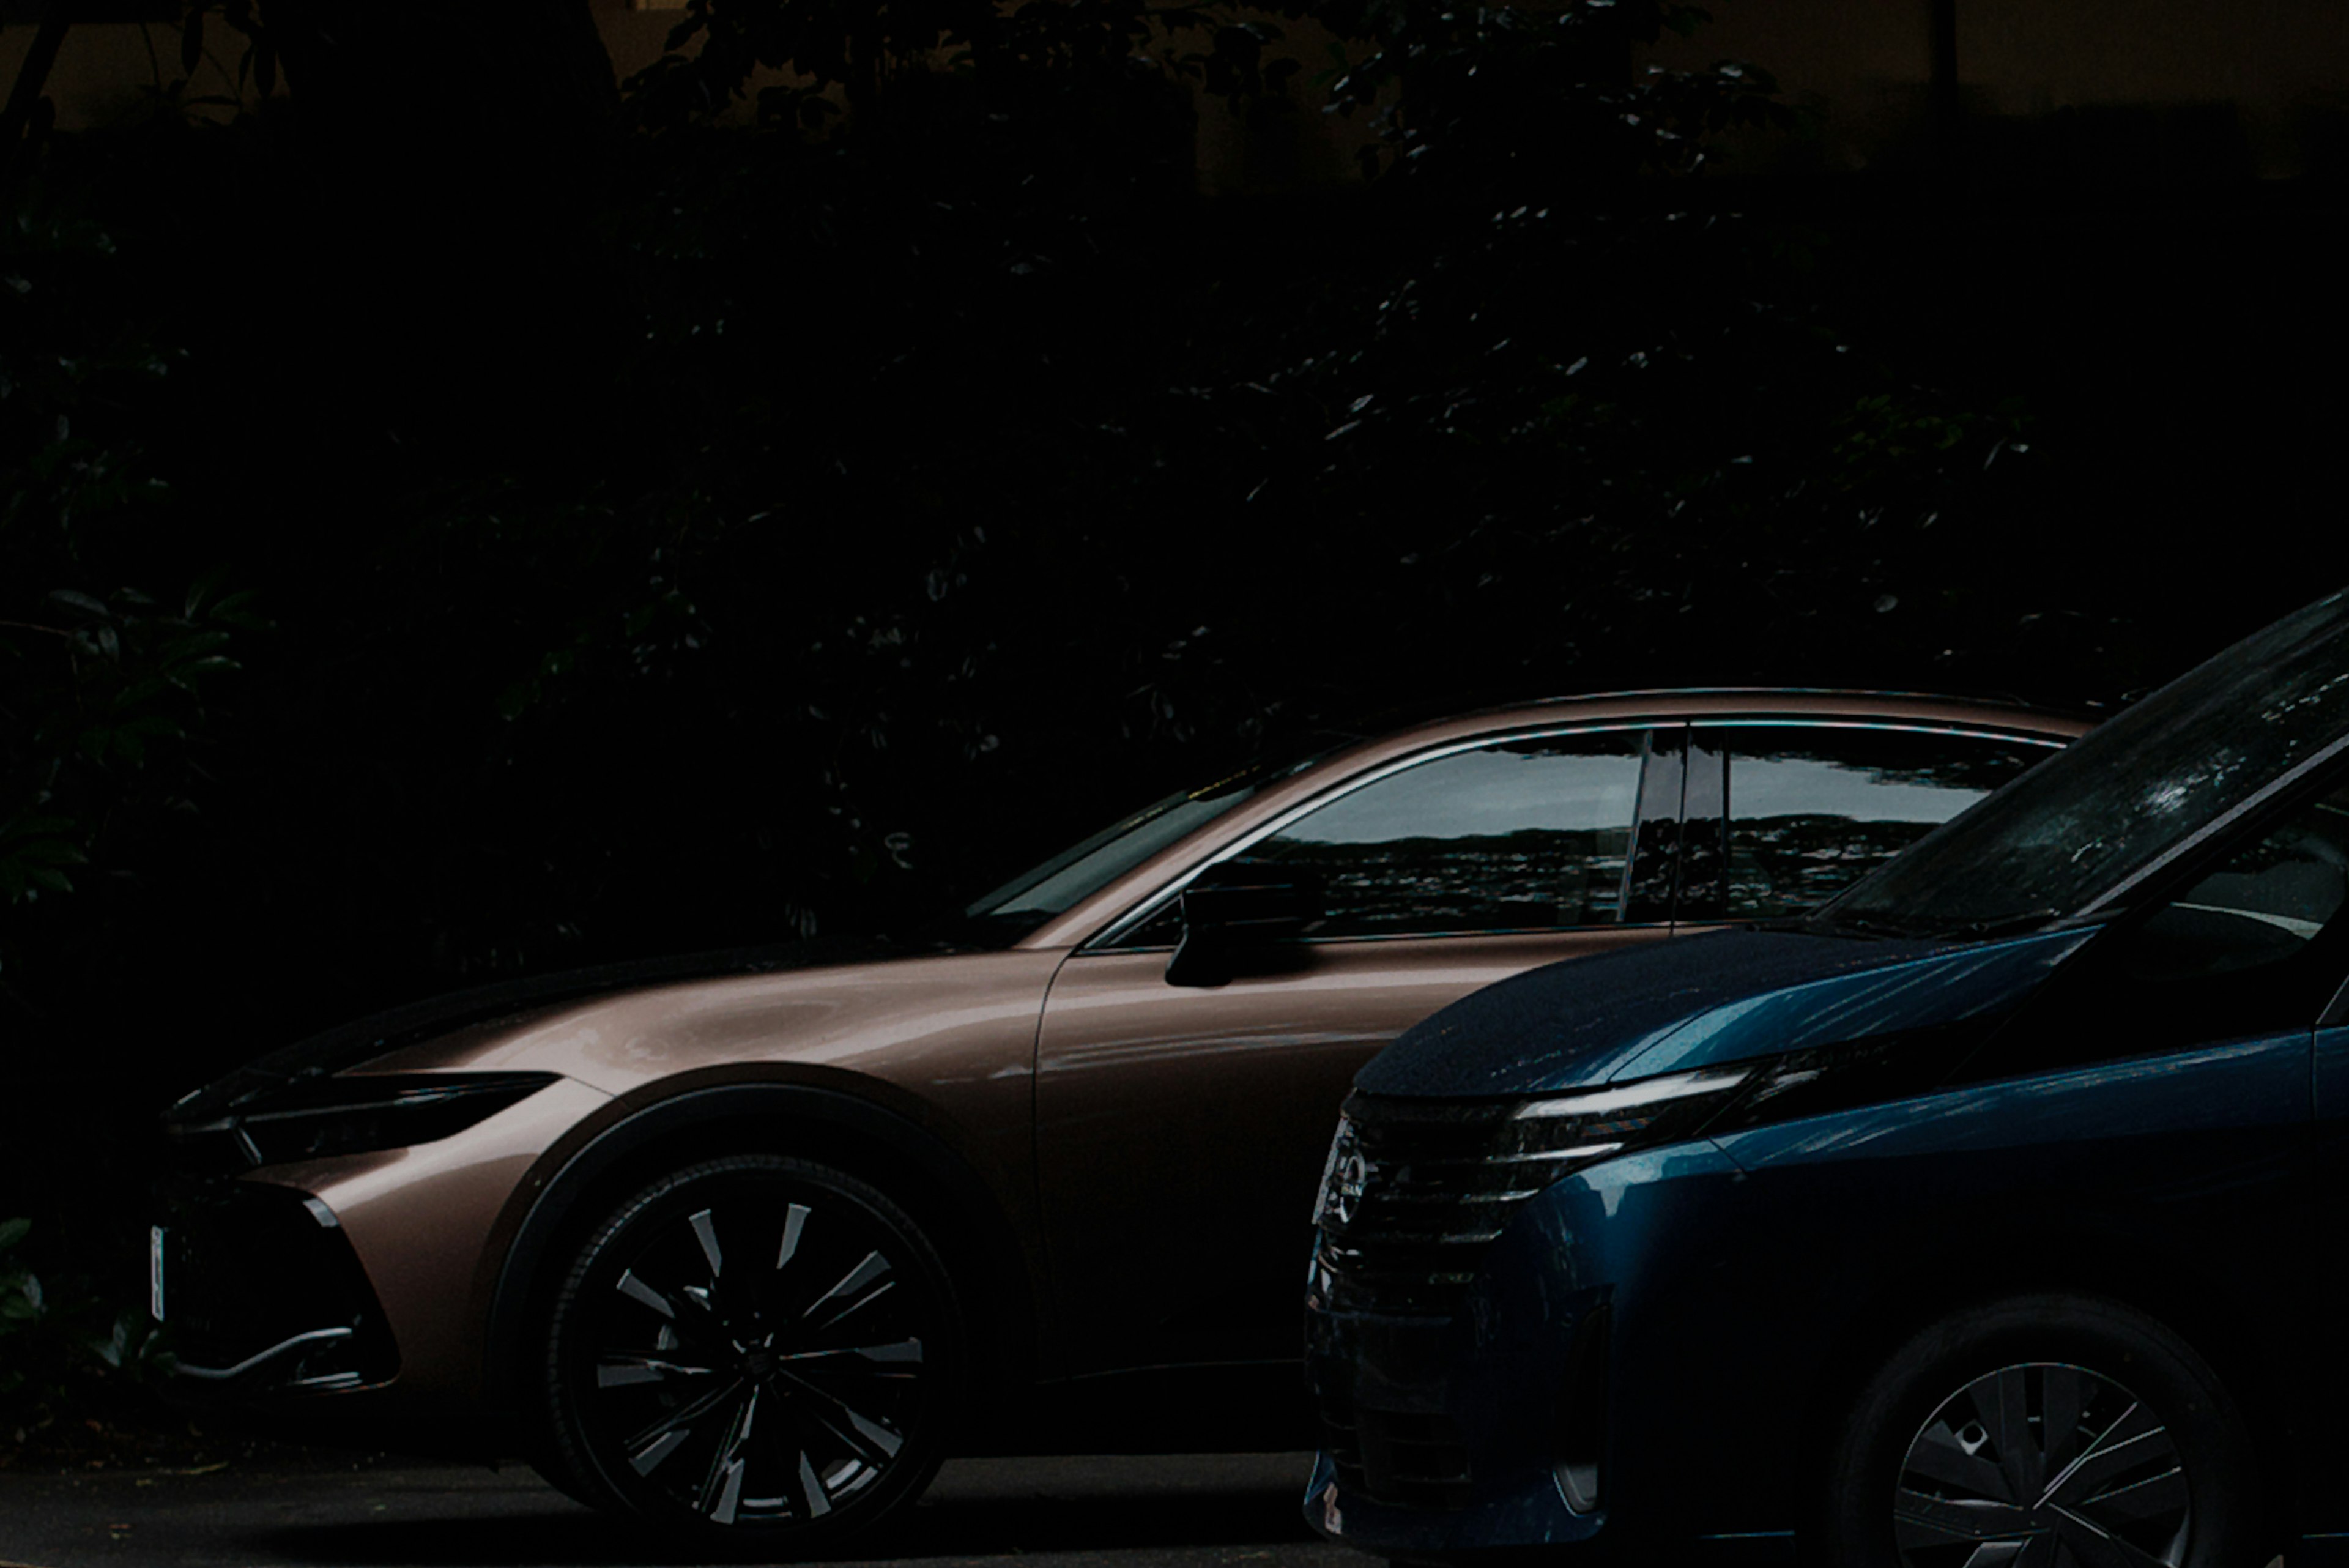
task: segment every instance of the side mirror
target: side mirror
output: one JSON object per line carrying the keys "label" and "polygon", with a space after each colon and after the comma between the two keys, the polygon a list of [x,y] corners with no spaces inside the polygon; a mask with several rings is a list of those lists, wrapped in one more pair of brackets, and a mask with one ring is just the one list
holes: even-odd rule
{"label": "side mirror", "polygon": [[1204,869],[1179,895],[1185,931],[1164,974],[1171,985],[1218,987],[1241,975],[1280,972],[1303,967],[1308,956],[1300,942],[1322,911],[1322,888],[1318,875],[1271,862],[1226,861]]}

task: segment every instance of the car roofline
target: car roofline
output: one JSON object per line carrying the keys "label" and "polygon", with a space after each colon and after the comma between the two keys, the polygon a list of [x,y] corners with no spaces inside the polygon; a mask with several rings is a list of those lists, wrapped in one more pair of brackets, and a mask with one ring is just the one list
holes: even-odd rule
{"label": "car roofline", "polygon": [[[1336,782],[1332,775],[1376,767],[1431,750],[1528,725],[1540,726],[1635,722],[1700,722],[1733,716],[1751,722],[1781,719],[1793,722],[1836,721],[1857,725],[1910,724],[1962,729],[1977,722],[2066,745],[2096,722],[2085,716],[1942,694],[1868,692],[1763,686],[1683,688],[1600,693],[1441,713],[1344,733],[1350,738],[1307,769],[1199,831],[1216,842],[1205,857]],[[1079,947],[1159,892],[1193,852],[1198,839],[1188,835],[1020,937],[1012,947],[1042,950]],[[1827,703],[1950,710],[1940,713],[1842,711]],[[1642,713],[1653,701],[1695,704],[1684,712]]]}
{"label": "car roofline", "polygon": [[1540,696],[1461,712],[1456,717],[1474,717],[1486,711],[1503,711],[1583,703],[1650,699],[1728,699],[1778,696],[1893,701],[1918,701],[2009,710],[2018,712],[2095,723],[2101,716],[2083,710],[2032,701],[2009,694],[1989,695],[1947,691],[1782,685],[1707,686],[1639,688],[1583,693]]}

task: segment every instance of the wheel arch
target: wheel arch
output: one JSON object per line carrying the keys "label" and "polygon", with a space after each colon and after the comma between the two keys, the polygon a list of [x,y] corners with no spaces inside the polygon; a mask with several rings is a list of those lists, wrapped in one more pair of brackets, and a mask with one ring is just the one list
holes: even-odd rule
{"label": "wheel arch", "polygon": [[2261,1347],[2280,1339],[2240,1290],[2194,1271],[2162,1266],[2176,1252],[2156,1250],[2137,1229],[2106,1219],[2102,1223],[2078,1222],[2023,1232],[1990,1259],[1972,1258],[1961,1265],[1920,1256],[1906,1259],[1842,1315],[1802,1421],[1800,1454],[1806,1490],[1816,1498],[1843,1422],[1869,1378],[1912,1336],[1956,1313],[2021,1296],[2062,1293],[2109,1300],[2144,1315],[2173,1333],[2207,1363],[2250,1427],[2260,1474],[2275,1479],[2262,1501],[2268,1528],[2281,1542],[2295,1529],[2295,1407],[2280,1366]]}
{"label": "wheel arch", "polygon": [[978,1170],[938,1135],[899,1113],[840,1089],[799,1084],[751,1083],[691,1088],[636,1110],[574,1150],[533,1199],[503,1251],[489,1297],[483,1345],[483,1394],[490,1411],[516,1427],[526,1419],[523,1379],[533,1324],[540,1320],[562,1262],[609,1205],[668,1169],[723,1153],[771,1152],[826,1163],[882,1189],[920,1224],[948,1266],[968,1315],[978,1400],[1034,1379],[1038,1300],[1030,1248]]}

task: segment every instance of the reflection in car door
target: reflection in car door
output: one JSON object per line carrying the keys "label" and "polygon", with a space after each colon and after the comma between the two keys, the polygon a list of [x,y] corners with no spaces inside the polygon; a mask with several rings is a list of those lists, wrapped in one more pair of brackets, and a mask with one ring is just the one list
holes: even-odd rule
{"label": "reflection in car door", "polygon": [[[1068,1372],[1297,1358],[1297,1287],[1308,1242],[1311,1200],[1338,1107],[1356,1070],[1402,1030],[1470,992],[1545,962],[1666,936],[1685,729],[1674,724],[1557,743],[1631,749],[1621,831],[1593,836],[1556,819],[1468,826],[1448,839],[1413,813],[1441,812],[1454,827],[1495,799],[1494,780],[1538,774],[1544,739],[1484,743],[1476,758],[1387,774],[1356,791],[1345,785],[1244,854],[1308,860],[1358,923],[1309,942],[1301,968],[1207,989],[1167,983],[1169,916],[1143,926],[1163,941],[1079,950],[1055,976],[1041,1021],[1036,1083],[1040,1199],[1057,1293],[1058,1349]],[[1471,848],[1431,873],[1430,843]]]}

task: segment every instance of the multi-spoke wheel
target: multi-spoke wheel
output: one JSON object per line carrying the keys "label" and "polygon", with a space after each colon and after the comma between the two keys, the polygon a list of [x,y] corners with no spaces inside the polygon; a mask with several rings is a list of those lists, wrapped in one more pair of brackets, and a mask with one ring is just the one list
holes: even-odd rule
{"label": "multi-spoke wheel", "polygon": [[2231,1403],[2200,1357],[2161,1325],[2116,1303],[2066,1294],[2013,1299],[1951,1316],[1909,1341],[1870,1382],[1831,1462],[1826,1536],[1834,1563],[1864,1568],[2219,1568],[2253,1561],[2259,1525],[2248,1435]]}
{"label": "multi-spoke wheel", "polygon": [[554,1305],[545,1370],[554,1462],[594,1494],[647,1519],[783,1544],[865,1529],[919,1493],[938,1463],[941,1428],[959,1358],[958,1314],[938,1258],[911,1220],[880,1192],[836,1170],[778,1157],[744,1155],[698,1165],[661,1180],[620,1205],[583,1247]]}
{"label": "multi-spoke wheel", "polygon": [[1892,1506],[1895,1542],[1909,1568],[1937,1568],[1941,1563],[2061,1561],[2066,1552],[2083,1564],[2108,1559],[2176,1566],[2183,1562],[2193,1521],[2187,1481],[2177,1441],[2154,1409],[2124,1386],[2085,1368],[2061,1363],[2009,1365],[1971,1380],[1933,1412],[1908,1447]]}

